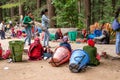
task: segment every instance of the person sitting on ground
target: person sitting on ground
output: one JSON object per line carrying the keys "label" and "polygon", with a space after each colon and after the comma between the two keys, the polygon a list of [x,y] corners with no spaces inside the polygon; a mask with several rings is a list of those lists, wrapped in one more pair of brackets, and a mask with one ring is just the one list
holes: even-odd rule
{"label": "person sitting on ground", "polygon": [[22,31],[22,36],[23,38],[27,36],[28,35],[24,32],[26,31]]}
{"label": "person sitting on ground", "polygon": [[76,42],[87,42],[88,34],[86,29],[82,29],[82,31],[80,35],[80,39],[77,39]]}
{"label": "person sitting on ground", "polygon": [[44,59],[45,60],[49,59],[51,56],[52,58],[53,52],[49,47],[45,47],[43,55]]}
{"label": "person sitting on ground", "polygon": [[105,30],[103,28],[102,33],[102,35],[98,37],[95,37],[94,39],[96,43],[109,44],[110,38],[110,37],[109,33]]}
{"label": "person sitting on ground", "polygon": [[60,28],[56,31],[55,36],[55,40],[59,41],[59,40],[63,38],[63,36]]}
{"label": "person sitting on ground", "polygon": [[68,42],[68,36],[64,36],[63,39],[63,40],[60,44],[59,46],[62,46],[68,48],[69,51],[71,52],[72,51],[71,46]]}
{"label": "person sitting on ground", "polygon": [[41,60],[43,55],[43,51],[44,51],[42,46],[40,42],[40,39],[39,38],[35,38],[33,43],[30,45],[28,53],[29,59],[30,60]]}
{"label": "person sitting on ground", "polygon": [[21,38],[22,34],[22,31],[21,30],[17,30],[16,36],[17,38]]}
{"label": "person sitting on ground", "polygon": [[99,65],[100,63],[98,59],[99,58],[100,59],[99,53],[98,55],[97,52],[97,48],[95,46],[95,42],[91,39],[88,40],[88,45],[83,47],[83,50],[87,52],[90,58],[90,61],[88,65],[95,66]]}

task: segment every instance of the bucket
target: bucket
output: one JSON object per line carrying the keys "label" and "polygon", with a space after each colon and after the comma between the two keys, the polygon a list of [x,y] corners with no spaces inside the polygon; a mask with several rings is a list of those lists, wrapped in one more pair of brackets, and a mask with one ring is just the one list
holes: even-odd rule
{"label": "bucket", "polygon": [[94,34],[89,34],[88,37],[88,39],[93,39],[97,36]]}
{"label": "bucket", "polygon": [[100,30],[95,30],[94,33],[96,36],[101,36],[102,35],[102,31]]}
{"label": "bucket", "polygon": [[50,40],[55,40],[55,34],[51,33],[50,34]]}
{"label": "bucket", "polygon": [[51,58],[49,63],[53,66],[58,66],[68,61],[69,61],[69,60],[71,53],[66,47],[61,46],[61,47],[56,48],[55,52],[52,58]]}
{"label": "bucket", "polygon": [[77,31],[70,31],[72,32],[68,32],[68,34],[70,41],[76,41],[77,35]]}
{"label": "bucket", "polygon": [[24,49],[24,42],[22,41],[9,41],[9,45],[11,52],[11,58],[12,58],[14,62],[18,62],[22,61],[22,56]]}
{"label": "bucket", "polygon": [[88,55],[84,50],[78,49],[76,51],[75,49],[72,53],[70,60],[69,67],[70,71],[76,73],[80,71],[81,70],[86,67],[86,66],[89,62],[90,60]]}

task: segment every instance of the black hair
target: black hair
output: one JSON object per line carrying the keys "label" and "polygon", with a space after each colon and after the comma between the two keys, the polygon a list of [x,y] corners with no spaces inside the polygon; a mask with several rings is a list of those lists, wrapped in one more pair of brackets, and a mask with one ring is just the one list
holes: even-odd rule
{"label": "black hair", "polygon": [[120,7],[119,7],[116,12],[115,14],[115,18],[117,18],[119,15],[120,11]]}
{"label": "black hair", "polygon": [[48,12],[48,9],[44,9],[46,10],[42,10],[41,15],[41,17],[44,13],[45,15],[45,12]]}
{"label": "black hair", "polygon": [[28,11],[26,15],[30,14],[31,12],[32,11]]}

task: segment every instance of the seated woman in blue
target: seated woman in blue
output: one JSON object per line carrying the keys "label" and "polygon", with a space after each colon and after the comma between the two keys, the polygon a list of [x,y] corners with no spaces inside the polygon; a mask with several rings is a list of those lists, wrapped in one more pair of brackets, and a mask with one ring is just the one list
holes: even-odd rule
{"label": "seated woman in blue", "polygon": [[71,46],[68,42],[68,36],[64,36],[63,38],[63,42],[61,42],[59,46],[63,46],[67,48],[69,48],[67,49],[71,52],[72,51]]}

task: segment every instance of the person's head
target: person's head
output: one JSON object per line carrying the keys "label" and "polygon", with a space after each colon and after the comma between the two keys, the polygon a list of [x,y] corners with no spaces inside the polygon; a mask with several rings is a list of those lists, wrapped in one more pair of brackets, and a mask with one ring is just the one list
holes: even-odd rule
{"label": "person's head", "polygon": [[30,16],[34,21],[34,15],[32,14]]}
{"label": "person's head", "polygon": [[68,33],[64,33],[64,36],[68,36]]}
{"label": "person's head", "polygon": [[68,42],[68,36],[64,36],[63,38],[63,42]]}
{"label": "person's head", "polygon": [[23,34],[25,34],[25,31],[22,31]]}
{"label": "person's head", "polygon": [[60,28],[56,30],[58,31],[56,32],[61,33],[61,29]]}
{"label": "person's head", "polygon": [[85,34],[87,32],[86,29],[82,29],[82,34]]}
{"label": "person's head", "polygon": [[47,15],[48,13],[48,9],[44,9],[43,11],[42,9],[41,16],[43,15]]}
{"label": "person's head", "polygon": [[90,38],[87,42],[89,46],[94,47],[95,46],[95,42],[91,39]]}
{"label": "person's head", "polygon": [[4,19],[1,23],[5,24],[3,23],[5,23]]}
{"label": "person's head", "polygon": [[31,11],[28,11],[27,14],[27,16],[31,17],[32,15]]}
{"label": "person's head", "polygon": [[40,39],[39,38],[35,38],[34,41],[34,43],[39,44],[40,44]]}
{"label": "person's head", "polygon": [[109,33],[104,29],[103,28],[102,33],[103,35],[107,35]]}

